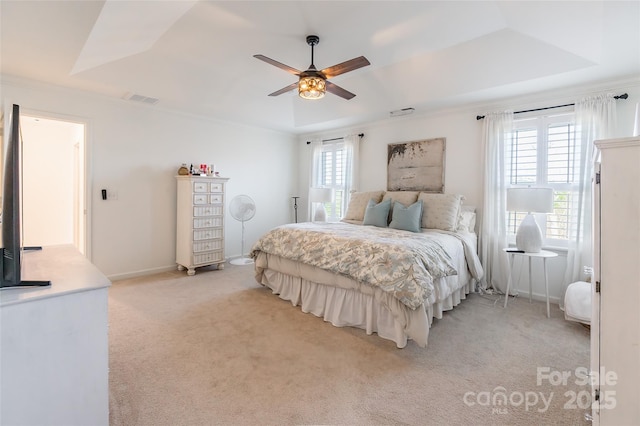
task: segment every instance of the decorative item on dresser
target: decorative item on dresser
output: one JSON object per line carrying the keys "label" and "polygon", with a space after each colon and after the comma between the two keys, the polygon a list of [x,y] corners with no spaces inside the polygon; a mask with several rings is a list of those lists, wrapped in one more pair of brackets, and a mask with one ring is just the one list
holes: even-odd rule
{"label": "decorative item on dresser", "polygon": [[223,269],[225,260],[224,249],[224,202],[225,186],[228,178],[204,176],[176,176],[177,182],[177,209],[176,262],[180,271],[186,269],[188,275],[194,275],[196,267],[216,265],[218,269]]}
{"label": "decorative item on dresser", "polygon": [[591,349],[591,371],[593,394],[600,396],[591,404],[594,425],[624,425],[637,424],[640,419],[640,405],[638,401],[640,388],[640,282],[640,137],[594,141],[601,154],[600,163],[595,164],[595,178],[593,182],[593,250],[594,272],[592,282]]}

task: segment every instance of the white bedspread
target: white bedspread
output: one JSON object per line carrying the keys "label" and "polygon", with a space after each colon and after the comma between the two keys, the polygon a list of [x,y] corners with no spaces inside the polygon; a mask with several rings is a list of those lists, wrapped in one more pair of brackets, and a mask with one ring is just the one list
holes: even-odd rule
{"label": "white bedspread", "polygon": [[[413,309],[423,305],[430,298],[434,291],[433,281],[438,278],[458,274],[451,258],[445,246],[450,239],[444,235],[453,235],[466,245],[465,239],[457,234],[434,231],[415,233],[388,228],[381,228],[341,223],[301,223],[281,226],[269,231],[258,240],[251,251],[251,255],[254,259],[262,252],[310,265],[335,273],[347,276],[390,293],[404,304]],[[479,261],[472,260],[472,273],[482,275]],[[475,251],[469,250],[476,260]]]}
{"label": "white bedspread", "polygon": [[[451,264],[457,273],[433,279],[429,295],[419,309],[410,308],[391,293],[369,283],[307,263],[258,250],[254,247],[252,254],[255,260],[256,281],[269,288],[282,299],[290,301],[294,306],[300,306],[303,312],[311,313],[338,327],[349,326],[363,329],[368,334],[377,333],[380,337],[394,341],[398,348],[405,347],[409,338],[423,348],[427,345],[430,326],[433,318],[442,318],[443,312],[452,309],[464,299],[484,273],[476,252],[476,234],[462,234],[437,230],[423,230],[420,237],[435,240],[451,259]],[[350,225],[357,232],[369,227],[358,225]],[[406,232],[405,239],[417,235],[406,231],[396,231]]]}

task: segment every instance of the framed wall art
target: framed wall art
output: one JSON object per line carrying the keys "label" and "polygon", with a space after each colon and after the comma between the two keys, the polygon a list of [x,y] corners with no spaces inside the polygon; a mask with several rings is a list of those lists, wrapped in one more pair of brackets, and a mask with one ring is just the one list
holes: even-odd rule
{"label": "framed wall art", "polygon": [[436,138],[433,139],[391,144],[388,145],[387,180],[387,191],[418,191],[438,193],[444,193],[445,163],[446,138]]}

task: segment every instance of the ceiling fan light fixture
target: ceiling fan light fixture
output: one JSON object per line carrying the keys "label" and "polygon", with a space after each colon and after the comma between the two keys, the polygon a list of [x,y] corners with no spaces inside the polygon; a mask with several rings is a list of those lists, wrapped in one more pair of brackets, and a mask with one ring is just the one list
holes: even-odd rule
{"label": "ceiling fan light fixture", "polygon": [[309,35],[306,39],[307,43],[311,48],[311,63],[309,67],[306,71],[301,71],[279,62],[260,54],[253,55],[255,58],[270,64],[286,71],[291,74],[298,76],[298,82],[295,82],[279,90],[269,94],[269,96],[278,96],[293,90],[297,87],[299,96],[304,99],[318,99],[323,98],[326,92],[336,95],[346,100],[352,99],[356,95],[329,81],[333,77],[370,65],[369,61],[363,56],[362,56],[319,70],[314,66],[314,46],[319,43],[319,37],[315,35]]}
{"label": "ceiling fan light fixture", "polygon": [[325,96],[326,91],[326,87],[325,80],[319,77],[313,76],[307,76],[305,77],[301,77],[298,84],[298,88],[299,96],[304,99],[319,99]]}

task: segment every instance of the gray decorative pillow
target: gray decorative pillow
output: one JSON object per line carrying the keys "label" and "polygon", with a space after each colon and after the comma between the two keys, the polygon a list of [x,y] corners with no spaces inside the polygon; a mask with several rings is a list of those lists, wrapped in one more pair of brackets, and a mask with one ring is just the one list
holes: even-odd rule
{"label": "gray decorative pillow", "polygon": [[370,225],[378,227],[387,227],[387,220],[389,213],[391,202],[391,200],[386,200],[379,203],[376,203],[374,199],[371,199],[368,204],[365,210],[364,217],[363,225]]}
{"label": "gray decorative pillow", "polygon": [[391,214],[390,220],[392,220],[394,204],[397,202],[402,204],[404,206],[408,206],[412,204],[417,201],[419,193],[418,191],[386,191],[383,196],[382,200],[391,199]]}
{"label": "gray decorative pillow", "polygon": [[418,196],[418,200],[423,200],[422,228],[437,229],[448,231],[456,231],[461,204],[464,198],[462,195],[454,194],[423,193]]}
{"label": "gray decorative pillow", "polygon": [[381,202],[384,191],[371,191],[369,192],[353,192],[350,194],[350,198],[347,210],[343,218],[345,220],[350,220],[363,221],[366,208],[369,200],[373,199],[377,203]]}
{"label": "gray decorative pillow", "polygon": [[393,218],[389,226],[391,228],[409,231],[418,233],[421,232],[421,225],[423,205],[422,200],[419,200],[414,203],[407,207],[406,207],[399,202],[394,203],[392,216]]}

